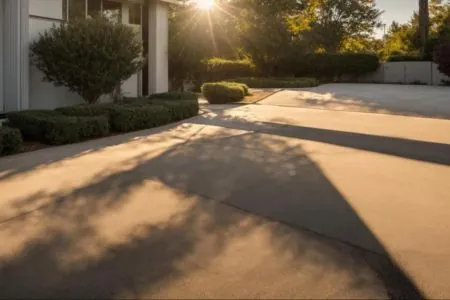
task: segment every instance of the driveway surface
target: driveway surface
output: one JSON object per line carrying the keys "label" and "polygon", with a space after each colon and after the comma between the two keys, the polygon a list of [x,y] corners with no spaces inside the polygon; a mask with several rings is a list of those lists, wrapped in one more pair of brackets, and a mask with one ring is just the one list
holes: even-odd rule
{"label": "driveway surface", "polygon": [[0,159],[0,298],[6,298],[153,298],[408,298],[450,298],[450,189],[450,121],[446,120],[261,105],[250,105],[243,107],[216,106],[209,113],[163,128],[37,151]]}
{"label": "driveway surface", "polygon": [[395,114],[417,116],[436,117],[450,119],[450,87],[444,86],[394,85],[384,84],[325,84],[314,88],[304,89],[288,89],[274,95],[259,103],[263,104],[333,110],[366,112]]}

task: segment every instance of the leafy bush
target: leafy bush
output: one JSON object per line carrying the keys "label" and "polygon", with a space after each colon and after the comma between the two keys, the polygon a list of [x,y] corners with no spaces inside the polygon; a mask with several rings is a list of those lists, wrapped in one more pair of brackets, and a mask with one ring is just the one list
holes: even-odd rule
{"label": "leafy bush", "polygon": [[190,92],[181,92],[173,91],[171,92],[155,94],[154,94],[149,97],[149,99],[153,99],[170,100],[198,100],[198,98],[197,94]]}
{"label": "leafy bush", "polygon": [[149,100],[149,104],[161,105],[169,109],[172,121],[177,121],[192,117],[198,115],[199,108],[198,101],[191,100],[181,101],[160,100],[156,99],[157,100]]}
{"label": "leafy bush", "polygon": [[250,76],[254,75],[255,71],[255,67],[252,61],[248,59],[237,60],[233,60],[215,57],[208,59],[203,61],[205,72],[203,76],[203,80],[213,82],[223,80],[235,77],[243,77]]}
{"label": "leafy bush", "polygon": [[246,93],[243,85],[239,85],[235,83],[223,82],[217,82],[215,83],[207,83],[203,84],[202,88],[202,92],[205,97],[209,103],[215,104],[219,104],[230,103],[240,101],[245,97]]}
{"label": "leafy bush", "polygon": [[348,53],[342,53],[338,54],[309,54],[296,57],[285,72],[293,74],[297,77],[311,76],[317,78],[325,78],[340,79],[343,75],[352,76],[358,76],[373,72],[379,68],[380,64],[378,57],[375,55],[370,54]]}
{"label": "leafy bush", "polygon": [[100,104],[85,104],[58,108],[54,110],[66,116],[98,116],[105,115],[109,117],[112,111],[117,105],[110,103],[104,103]]}
{"label": "leafy bush", "polygon": [[4,155],[16,153],[16,152],[20,151],[23,145],[23,141],[22,136],[19,130],[15,128],[5,127],[0,127],[0,155]]}
{"label": "leafy bush", "polygon": [[65,116],[55,111],[46,111],[48,110],[34,111],[25,111],[13,113],[8,115],[10,125],[19,129],[25,139],[37,141],[53,145],[66,144],[80,141],[85,139],[104,136],[109,133],[109,124],[106,116],[84,117],[77,117]]}
{"label": "leafy bush", "polygon": [[298,88],[313,87],[319,85],[318,79],[310,78],[274,78],[252,77],[248,77],[246,78],[238,78],[232,79],[233,81],[245,84],[251,88]]}
{"label": "leafy bush", "polygon": [[65,86],[82,97],[89,103],[95,103],[102,94],[110,93],[125,80],[142,68],[144,61],[142,55],[143,49],[142,44],[132,28],[126,25],[111,22],[101,16],[96,18],[76,20],[56,26],[44,32],[31,45],[32,62],[44,73],[44,80],[51,82],[57,86]]}
{"label": "leafy bush", "polygon": [[447,42],[436,47],[436,49],[434,53],[434,60],[438,65],[438,67],[439,71],[448,76],[450,76],[450,42]]}
{"label": "leafy bush", "polygon": [[424,61],[424,58],[420,57],[422,56],[414,55],[394,55],[396,56],[392,56],[387,59],[388,62],[403,62],[420,61]]}
{"label": "leafy bush", "polygon": [[160,126],[171,122],[171,112],[167,107],[160,105],[155,105],[149,104],[145,105],[141,104],[142,105],[131,106],[125,105],[112,111],[111,118],[111,126],[114,131],[121,132],[128,132]]}

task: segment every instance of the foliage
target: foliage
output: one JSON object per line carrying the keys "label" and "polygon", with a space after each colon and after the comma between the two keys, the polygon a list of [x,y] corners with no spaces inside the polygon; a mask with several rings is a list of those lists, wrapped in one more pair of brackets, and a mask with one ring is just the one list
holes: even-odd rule
{"label": "foliage", "polygon": [[196,100],[175,101],[161,100],[150,100],[149,103],[151,104],[160,105],[165,107],[169,109],[172,121],[177,121],[189,118],[198,115],[199,109],[198,101]]}
{"label": "foliage", "polygon": [[416,55],[393,55],[395,56],[390,56],[387,60],[387,61],[392,62],[418,61],[423,61],[424,59],[423,57]]}
{"label": "foliage", "polygon": [[170,123],[171,119],[170,111],[167,107],[156,105],[146,104],[148,105],[131,106],[125,105],[112,111],[111,120],[111,126],[114,131],[121,132],[127,132],[151,128],[163,125]]}
{"label": "foliage", "polygon": [[2,126],[4,127],[0,127],[0,156],[2,155],[6,155],[16,153],[20,151],[22,149],[23,143],[22,135],[18,129]]}
{"label": "foliage", "polygon": [[310,54],[297,57],[295,63],[292,64],[292,71],[296,77],[300,77],[309,76],[322,79],[328,79],[339,80],[343,75],[352,76],[358,76],[376,71],[379,67],[379,60],[377,55],[371,54],[346,53],[334,54],[324,54]]}
{"label": "foliage", "polygon": [[[148,128],[166,124],[172,121],[176,121],[197,115],[199,108],[197,100],[188,100],[179,101],[155,99],[150,101],[148,98],[129,98],[126,104],[105,104],[83,105],[78,105],[70,107],[65,107],[57,109],[58,112],[68,116],[105,116],[109,119],[109,123],[112,131],[124,132]],[[156,106],[162,106],[166,109],[161,112],[162,116],[155,116],[155,111],[149,107],[153,104]],[[123,124],[128,119],[130,120],[130,124]],[[135,112],[136,116],[131,115]],[[141,113],[136,111],[142,110]],[[160,111],[158,108],[156,111]]]}
{"label": "foliage", "polygon": [[448,76],[450,76],[450,42],[448,42],[442,44],[438,46],[437,47],[434,54],[434,60],[438,65],[438,67],[439,71]]}
{"label": "foliage", "polygon": [[207,83],[203,84],[202,88],[202,92],[205,97],[209,103],[214,104],[220,104],[236,102],[244,99],[246,94],[245,90],[244,85],[235,83],[225,82],[218,82],[214,83]]}
{"label": "foliage", "polygon": [[241,78],[235,78],[231,80],[233,81],[243,83],[252,88],[298,88],[313,87],[319,85],[318,79],[310,78],[275,78],[253,77],[243,77]]}
{"label": "foliage", "polygon": [[29,110],[14,113],[7,115],[11,126],[19,129],[25,139],[33,140],[53,145],[66,144],[80,141],[85,139],[104,136],[109,133],[109,124],[106,116],[84,117],[76,117],[66,116],[54,111],[48,111],[44,110],[38,111]]}
{"label": "foliage", "polygon": [[169,92],[156,94],[151,95],[148,99],[153,99],[172,100],[193,100],[197,101],[199,99],[198,98],[197,94],[190,92],[180,92],[173,91]]}
{"label": "foliage", "polygon": [[367,39],[374,33],[374,29],[381,25],[379,18],[382,12],[376,8],[376,4],[374,0],[313,0],[307,1],[307,7],[299,17],[307,20],[306,24],[306,29],[300,32],[301,37],[314,45],[316,49],[322,49],[328,53],[335,53],[341,50],[346,40],[351,39]]}
{"label": "foliage", "polygon": [[44,79],[58,86],[66,86],[72,91],[77,93],[88,103],[95,103],[102,94],[110,93],[125,80],[142,68],[144,62],[142,45],[132,28],[123,24],[113,23],[102,17],[87,19],[80,19],[54,27],[40,35],[31,45],[32,60],[39,70],[44,73]]}
{"label": "foliage", "polygon": [[255,67],[253,63],[250,59],[238,59],[234,60],[222,58],[214,57],[204,60],[203,63],[205,72],[202,77],[206,81],[216,81],[223,80],[235,77],[241,77],[252,76],[255,72]]}

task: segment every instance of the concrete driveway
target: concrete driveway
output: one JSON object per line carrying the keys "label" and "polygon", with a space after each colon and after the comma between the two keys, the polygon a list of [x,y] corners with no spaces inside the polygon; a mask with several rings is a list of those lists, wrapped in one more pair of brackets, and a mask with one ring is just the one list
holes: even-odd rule
{"label": "concrete driveway", "polygon": [[208,113],[175,125],[73,145],[53,148],[0,159],[0,298],[305,298],[450,298],[450,193],[448,187],[450,172],[450,121],[445,120],[260,105],[242,107],[218,106]]}
{"label": "concrete driveway", "polygon": [[417,116],[435,117],[450,119],[450,87],[444,86],[398,85],[378,84],[325,84],[314,88],[304,89],[288,89],[274,95],[260,102],[262,104],[332,110],[366,112],[394,114]]}

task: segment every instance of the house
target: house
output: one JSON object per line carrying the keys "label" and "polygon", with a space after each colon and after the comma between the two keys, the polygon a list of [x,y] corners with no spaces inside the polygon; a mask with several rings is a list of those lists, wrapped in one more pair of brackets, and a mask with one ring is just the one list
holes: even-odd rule
{"label": "house", "polygon": [[123,93],[127,96],[137,96],[168,91],[168,3],[176,3],[178,0],[0,0],[0,113],[5,112],[28,109],[49,109],[61,106],[76,104],[82,102],[82,98],[63,87],[55,87],[50,83],[42,81],[42,73],[29,63],[29,44],[42,32],[56,24],[67,22],[76,17],[86,17],[100,12],[115,21],[134,26],[141,34],[146,56],[148,57],[148,65],[142,71],[128,79],[122,86]]}

